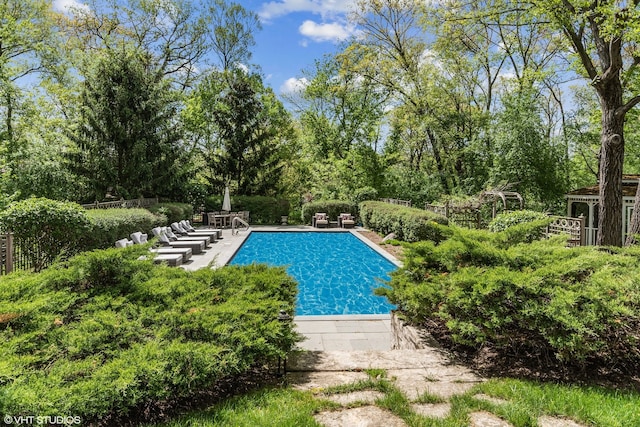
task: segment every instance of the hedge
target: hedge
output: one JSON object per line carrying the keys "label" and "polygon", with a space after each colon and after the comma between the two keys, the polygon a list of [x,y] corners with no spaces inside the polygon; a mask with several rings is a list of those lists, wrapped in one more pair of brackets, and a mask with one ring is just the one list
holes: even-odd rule
{"label": "hedge", "polygon": [[112,247],[117,240],[129,237],[131,233],[138,231],[149,233],[152,228],[167,224],[167,218],[163,215],[156,215],[145,209],[137,208],[128,209],[124,208],[116,209],[96,209],[85,211],[91,223],[90,230],[82,239],[81,246],[84,250],[102,249]]}
{"label": "hedge", "polygon": [[[389,288],[378,289],[376,293],[387,296],[409,320],[421,325],[429,320],[445,324],[454,342],[477,347],[491,345],[510,354],[522,353],[526,357],[555,358],[567,363],[583,365],[593,362],[615,366],[637,367],[640,362],[640,290],[637,285],[640,281],[640,247],[621,249],[591,247],[566,248],[566,238],[559,236],[549,240],[512,244],[508,241],[526,240],[484,230],[468,230],[454,228],[452,237],[438,244],[423,242],[408,245],[405,250],[404,266],[392,274]],[[519,230],[524,237],[532,232],[522,223]],[[534,221],[529,227],[539,227]]]}
{"label": "hedge", "polygon": [[109,249],[83,253],[63,264],[57,264],[40,273],[14,273],[0,280],[0,382],[0,411],[4,414],[66,414],[81,417],[83,426],[111,417],[125,417],[135,409],[149,409],[155,404],[195,396],[215,388],[218,381],[231,379],[258,367],[273,367],[276,359],[287,355],[298,339],[290,322],[280,322],[277,315],[281,309],[293,314],[297,284],[283,269],[257,265],[188,272],[182,269],[153,265],[151,261],[136,260],[145,247],[135,246],[123,249]]}
{"label": "hedge", "polygon": [[[231,196],[231,203],[232,211],[250,211],[250,222],[253,224],[280,224],[281,220],[281,216],[289,215],[290,208],[290,204],[288,200],[264,196]],[[223,200],[223,196],[208,196],[205,201],[205,208],[207,212],[220,211]]]}
{"label": "hedge", "polygon": [[57,201],[44,198],[32,198],[12,203],[0,213],[0,230],[13,232],[15,244],[21,256],[26,257],[28,266],[38,271],[46,267],[61,255],[71,255],[78,252],[81,246],[79,242],[90,232],[91,226],[85,210],[79,205],[75,203]]}
{"label": "hedge", "polygon": [[161,202],[150,207],[147,209],[151,212],[158,215],[162,215],[166,216],[168,224],[186,219],[191,220],[193,216],[193,206],[187,203],[167,202]]}
{"label": "hedge", "polygon": [[364,227],[383,235],[394,233],[399,241],[414,242],[422,240],[431,240],[437,242],[444,239],[447,232],[446,227],[441,227],[448,224],[447,218],[425,210],[386,203],[378,201],[366,201],[359,205],[360,217]]}
{"label": "hedge", "polygon": [[336,220],[341,213],[349,213],[358,218],[358,206],[354,203],[346,201],[334,200],[326,200],[324,201],[316,201],[307,203],[302,206],[302,218],[304,223],[311,224],[313,215],[318,212],[327,213],[331,220]]}

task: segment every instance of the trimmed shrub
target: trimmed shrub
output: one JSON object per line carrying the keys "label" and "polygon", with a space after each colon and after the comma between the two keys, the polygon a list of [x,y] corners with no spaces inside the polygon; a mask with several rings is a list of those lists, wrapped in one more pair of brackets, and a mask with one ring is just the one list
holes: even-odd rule
{"label": "trimmed shrub", "polygon": [[154,205],[148,208],[149,211],[157,215],[159,214],[166,216],[168,225],[169,224],[187,219],[191,220],[193,213],[193,206],[187,203],[167,202],[163,202]]}
{"label": "trimmed shrub", "polygon": [[133,209],[120,208],[116,209],[97,209],[85,211],[91,223],[90,230],[82,240],[81,246],[85,250],[102,249],[112,247],[115,241],[124,238],[129,238],[130,234],[137,231],[141,231],[147,233],[154,227],[167,224],[167,218],[163,215],[157,215],[152,213],[145,209],[131,208]]}
{"label": "trimmed shrub", "polygon": [[349,213],[358,218],[358,208],[356,204],[347,201],[333,200],[329,200],[321,201],[323,200],[306,203],[302,207],[302,218],[304,223],[311,224],[313,215],[318,212],[322,212],[327,213],[330,219],[337,221],[338,216],[342,213]]}
{"label": "trimmed shrub", "polygon": [[431,240],[437,242],[443,240],[448,233],[446,226],[448,222],[447,218],[425,210],[386,203],[378,201],[368,201],[360,204],[360,217],[364,227],[383,235],[394,233],[396,234],[396,239],[408,242],[414,242],[422,240]]}
{"label": "trimmed shrub", "polygon": [[[446,325],[454,342],[477,347],[489,344],[510,354],[538,354],[540,358],[553,357],[567,363],[584,364],[595,361],[606,364],[631,367],[640,363],[640,354],[637,350],[640,339],[640,290],[637,285],[640,281],[639,247],[618,249],[591,247],[565,248],[566,238],[559,236],[548,240],[526,243],[508,244],[509,240],[526,240],[526,237],[504,236],[516,226],[496,234],[485,230],[469,230],[453,228],[451,238],[437,245],[431,242],[419,242],[406,247],[403,267],[393,273],[389,288],[379,288],[376,293],[387,296],[411,322],[422,324],[428,320]],[[527,228],[520,224],[522,233],[528,234]]]}
{"label": "trimmed shrub", "polygon": [[79,251],[79,241],[90,231],[90,223],[85,210],[79,205],[75,203],[57,201],[44,198],[32,198],[12,203],[4,211],[0,212],[0,228],[14,233],[15,245],[20,255],[27,258],[29,266],[35,270],[39,271],[51,264],[56,258],[64,254],[71,255]]}
{"label": "trimmed shrub", "polygon": [[510,227],[523,223],[543,220],[549,218],[545,213],[528,210],[519,210],[499,214],[489,223],[488,228],[491,231],[496,232],[503,231]]}
{"label": "trimmed shrub", "polygon": [[278,321],[279,309],[293,314],[297,283],[280,268],[272,268],[262,265],[224,267],[216,270],[204,269],[194,272],[160,266],[135,259],[147,248],[135,247],[88,252],[37,274],[12,274],[0,281],[0,382],[1,390],[0,409],[6,414],[72,414],[81,418],[86,425],[115,416],[125,416],[134,408],[152,408],[155,403],[197,395],[216,386],[217,381],[228,380],[287,355],[298,339],[291,322]]}
{"label": "trimmed shrub", "polygon": [[[290,204],[288,200],[271,197],[261,196],[231,196],[231,203],[232,211],[250,211],[250,222],[253,224],[280,224],[281,216],[289,215],[290,208]],[[222,196],[208,196],[205,202],[205,208],[207,212],[220,211],[221,209],[223,198]]]}

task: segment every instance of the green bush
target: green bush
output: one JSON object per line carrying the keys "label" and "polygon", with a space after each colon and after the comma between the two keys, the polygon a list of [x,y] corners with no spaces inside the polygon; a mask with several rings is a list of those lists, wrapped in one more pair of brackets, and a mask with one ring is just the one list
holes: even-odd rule
{"label": "green bush", "polygon": [[36,274],[21,273],[8,275],[0,283],[0,395],[0,412],[7,414],[70,414],[81,417],[84,425],[113,415],[124,416],[132,410],[164,400],[185,398],[215,387],[218,380],[229,379],[287,355],[298,338],[290,323],[276,320],[280,309],[293,313],[297,286],[283,269],[257,265],[188,272],[183,269],[155,266],[149,261],[138,261],[137,257],[145,251],[144,247],[135,247],[88,252]]}
{"label": "green bush", "polygon": [[[280,224],[281,216],[289,215],[290,208],[290,204],[288,200],[271,197],[261,196],[231,196],[231,205],[232,211],[250,211],[250,222],[253,224]],[[220,211],[221,209],[223,198],[222,196],[208,196],[205,201],[205,208],[207,212]]]}
{"label": "green bush", "polygon": [[510,227],[523,223],[543,220],[549,218],[545,213],[528,210],[519,210],[499,214],[489,223],[488,228],[491,231],[496,232],[503,231]]}
{"label": "green bush", "polygon": [[559,236],[549,240],[526,243],[508,243],[525,240],[530,230],[520,224],[522,236],[505,236],[513,228],[495,234],[485,230],[469,230],[453,228],[451,238],[438,244],[423,241],[405,247],[404,267],[393,273],[389,288],[381,288],[375,292],[386,296],[412,321],[420,324],[429,319],[445,323],[454,342],[478,347],[489,343],[512,354],[521,351],[553,356],[565,362],[581,364],[596,360],[610,364],[632,366],[640,362],[640,355],[637,350],[640,338],[637,332],[640,325],[640,275],[640,247],[613,250],[594,247],[566,248],[566,238]]}
{"label": "green bush", "polygon": [[132,209],[121,208],[116,209],[95,209],[86,211],[88,217],[91,223],[90,230],[82,240],[81,247],[85,250],[101,249],[112,247],[117,240],[129,237],[131,233],[139,231],[149,233],[152,228],[167,224],[167,218],[163,215],[157,215],[152,213],[145,209],[131,208]]}
{"label": "green bush", "polygon": [[358,208],[356,204],[347,201],[333,200],[323,200],[306,203],[302,207],[302,219],[304,223],[311,224],[313,215],[318,212],[327,213],[330,220],[337,221],[338,216],[342,213],[349,213],[358,218]]}
{"label": "green bush", "polygon": [[154,205],[148,208],[149,211],[155,214],[160,214],[166,216],[168,225],[169,224],[187,219],[191,220],[193,215],[193,206],[186,203],[167,202],[163,202]]}
{"label": "green bush", "polygon": [[0,229],[14,232],[15,245],[20,255],[26,257],[29,264],[35,271],[39,271],[50,264],[58,257],[64,254],[69,255],[79,251],[79,241],[90,231],[90,224],[84,209],[79,204],[51,200],[44,198],[32,198],[12,203],[4,211],[0,212]]}
{"label": "green bush", "polygon": [[408,242],[414,242],[422,240],[430,240],[438,242],[443,239],[448,232],[444,225],[448,225],[448,220],[444,217],[425,210],[397,205],[376,201],[368,201],[360,204],[360,217],[364,227],[383,235],[394,233],[396,234],[396,239]]}

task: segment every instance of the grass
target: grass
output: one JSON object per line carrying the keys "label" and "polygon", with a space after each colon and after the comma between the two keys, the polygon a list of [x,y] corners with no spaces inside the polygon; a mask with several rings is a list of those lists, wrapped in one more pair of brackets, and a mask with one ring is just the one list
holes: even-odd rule
{"label": "grass", "polygon": [[[322,398],[324,395],[366,390],[376,390],[385,394],[374,403],[403,419],[408,426],[419,427],[467,427],[469,423],[469,414],[478,411],[488,411],[517,427],[535,427],[539,417],[545,415],[571,419],[588,427],[617,427],[640,426],[640,393],[629,391],[616,391],[599,387],[551,384],[511,379],[495,379],[478,385],[468,392],[450,399],[451,409],[448,417],[442,419],[430,418],[417,414],[407,398],[381,370],[368,371],[369,379],[352,384],[324,389],[322,395],[280,387],[268,388],[228,400],[205,410],[187,414],[167,423],[153,425],[157,427],[262,426],[319,426],[312,416],[318,412],[341,409],[339,405]],[[474,397],[479,393],[505,400],[504,404],[496,404]],[[417,403],[439,403],[445,400],[436,397],[422,396]]]}

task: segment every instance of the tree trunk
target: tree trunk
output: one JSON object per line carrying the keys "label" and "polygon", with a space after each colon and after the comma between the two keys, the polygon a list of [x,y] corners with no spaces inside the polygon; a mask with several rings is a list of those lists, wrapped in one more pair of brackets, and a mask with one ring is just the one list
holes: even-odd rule
{"label": "tree trunk", "polygon": [[622,107],[622,89],[620,79],[614,78],[598,89],[600,99],[602,114],[601,144],[599,174],[599,213],[597,245],[612,246],[622,246],[622,177],[624,154],[624,114],[617,114],[618,108]]}
{"label": "tree trunk", "polygon": [[629,246],[636,243],[636,237],[640,232],[640,180],[639,178],[634,203],[633,212],[630,225],[625,243],[625,246]]}

